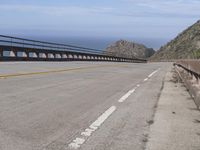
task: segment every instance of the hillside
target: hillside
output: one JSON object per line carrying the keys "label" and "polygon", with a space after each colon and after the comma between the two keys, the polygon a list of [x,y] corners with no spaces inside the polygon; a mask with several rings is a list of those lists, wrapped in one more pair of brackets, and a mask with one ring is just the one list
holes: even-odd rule
{"label": "hillside", "polygon": [[160,48],[160,50],[153,55],[150,59],[151,60],[156,61],[174,59],[187,59],[200,58],[200,21],[198,21],[180,34],[173,40],[168,43],[164,46]]}
{"label": "hillside", "polygon": [[130,42],[125,40],[120,40],[112,44],[106,48],[105,52],[109,52],[113,54],[115,56],[123,57],[136,58],[147,58],[153,55],[156,52],[153,49],[145,47],[144,45],[135,43],[134,42]]}

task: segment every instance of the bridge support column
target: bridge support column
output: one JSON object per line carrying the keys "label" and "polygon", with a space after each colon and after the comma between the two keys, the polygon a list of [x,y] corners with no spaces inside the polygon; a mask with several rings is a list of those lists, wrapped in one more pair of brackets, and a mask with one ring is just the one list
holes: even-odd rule
{"label": "bridge support column", "polygon": [[73,57],[73,59],[77,59],[78,57],[78,56],[74,54]]}
{"label": "bridge support column", "polygon": [[48,58],[53,59],[54,58],[54,54],[50,53],[48,53]]}
{"label": "bridge support column", "polygon": [[55,54],[55,57],[54,58],[58,59],[62,58],[61,55],[62,54]]}
{"label": "bridge support column", "polygon": [[24,51],[21,52],[21,57],[26,58],[28,57],[27,53]]}
{"label": "bridge support column", "polygon": [[89,56],[88,55],[86,59],[89,60],[92,58]]}
{"label": "bridge support column", "polygon": [[82,59],[86,60],[87,58],[84,54],[82,58]]}
{"label": "bridge support column", "polygon": [[66,56],[70,59],[73,59],[73,57],[74,59],[73,54],[69,54]]}
{"label": "bridge support column", "polygon": [[3,48],[0,48],[0,57],[3,57]]}
{"label": "bridge support column", "polygon": [[9,52],[9,57],[17,57],[17,51],[13,49],[12,48]]}
{"label": "bridge support column", "polygon": [[35,57],[35,58],[39,58],[39,53],[37,52],[34,53]]}
{"label": "bridge support column", "polygon": [[78,59],[83,59],[83,56],[82,55],[78,55]]}
{"label": "bridge support column", "polygon": [[47,58],[45,53],[39,53],[39,58]]}
{"label": "bridge support column", "polygon": [[36,53],[34,52],[29,52],[28,55],[28,57],[35,58],[37,58],[38,57]]}
{"label": "bridge support column", "polygon": [[62,58],[64,59],[68,58],[67,55],[68,54],[62,54]]}
{"label": "bridge support column", "polygon": [[46,59],[48,59],[48,53],[44,53]]}

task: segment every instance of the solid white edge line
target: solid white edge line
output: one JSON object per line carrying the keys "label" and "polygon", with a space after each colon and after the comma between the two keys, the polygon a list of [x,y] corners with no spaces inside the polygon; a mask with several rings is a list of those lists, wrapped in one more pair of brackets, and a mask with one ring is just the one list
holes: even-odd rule
{"label": "solid white edge line", "polygon": [[85,129],[85,131],[81,133],[81,136],[84,136],[80,138],[77,138],[71,142],[68,146],[70,149],[76,149],[80,148],[82,144],[86,141],[86,137],[92,136],[90,135],[102,125],[100,124],[103,124],[106,119],[118,108],[116,106],[112,106],[104,112],[101,116],[97,118],[97,120],[92,123],[89,127],[90,128]]}

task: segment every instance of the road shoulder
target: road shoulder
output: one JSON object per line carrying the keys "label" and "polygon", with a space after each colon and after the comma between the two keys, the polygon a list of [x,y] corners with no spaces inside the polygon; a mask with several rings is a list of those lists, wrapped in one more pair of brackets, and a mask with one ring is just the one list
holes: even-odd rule
{"label": "road shoulder", "polygon": [[165,79],[164,83],[164,87],[160,96],[157,108],[154,119],[154,123],[151,125],[150,129],[149,138],[146,146],[146,150],[199,150],[200,146],[200,112],[195,108],[197,108],[193,100],[186,89],[182,83],[176,82],[176,78],[172,71],[167,73]]}

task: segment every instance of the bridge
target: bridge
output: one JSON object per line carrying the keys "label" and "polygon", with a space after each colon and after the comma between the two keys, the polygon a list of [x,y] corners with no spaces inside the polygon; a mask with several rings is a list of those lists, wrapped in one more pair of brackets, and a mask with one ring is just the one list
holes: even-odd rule
{"label": "bridge", "polygon": [[115,56],[111,53],[100,50],[90,48],[75,46],[71,45],[48,42],[33,40],[21,38],[2,35],[0,35],[0,61],[102,61],[123,62],[131,62],[135,63],[146,62],[146,60],[137,58],[133,58],[117,57]]}
{"label": "bridge", "polygon": [[[175,150],[197,150],[200,146],[199,112],[196,108],[200,106],[199,82],[200,78],[199,61],[177,61],[174,68],[172,64],[168,62],[130,63],[131,62],[147,62],[141,59],[121,58],[112,56],[112,54],[93,49],[61,44],[45,42],[6,36],[1,36],[0,43],[1,47],[0,68],[0,150],[112,150]],[[195,104],[182,83],[177,82],[178,75],[174,72],[178,71],[194,98]]]}

